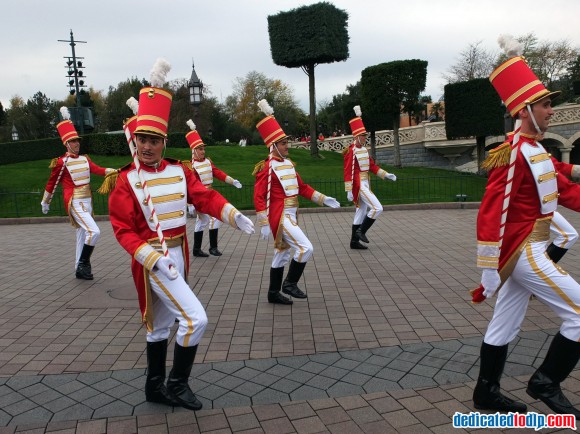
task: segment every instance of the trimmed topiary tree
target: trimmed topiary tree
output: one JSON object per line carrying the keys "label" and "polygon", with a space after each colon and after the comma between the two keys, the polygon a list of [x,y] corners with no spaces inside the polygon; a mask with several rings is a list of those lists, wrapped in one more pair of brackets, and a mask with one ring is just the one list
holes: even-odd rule
{"label": "trimmed topiary tree", "polygon": [[281,12],[275,15],[268,16],[268,27],[272,58],[275,64],[291,68],[301,67],[309,78],[309,84],[311,155],[318,156],[316,121],[315,80],[315,65],[322,63],[331,63],[346,60],[349,56],[348,44],[349,40],[347,25],[348,14],[344,11],[327,2],[323,2],[297,8],[286,12]]}
{"label": "trimmed topiary tree", "polygon": [[408,112],[409,108],[417,103],[421,92],[425,89],[428,61],[412,59],[389,62],[365,68],[362,72],[361,84],[362,108],[365,125],[371,133],[371,144],[372,152],[374,156],[374,134],[378,129],[393,128],[394,144],[394,167],[402,167],[398,134],[401,112]]}
{"label": "trimmed topiary tree", "polygon": [[505,106],[487,78],[479,78],[467,81],[449,84],[444,87],[446,136],[451,140],[476,136],[478,167],[478,172],[484,159],[485,149],[485,137],[504,134],[504,122]]}

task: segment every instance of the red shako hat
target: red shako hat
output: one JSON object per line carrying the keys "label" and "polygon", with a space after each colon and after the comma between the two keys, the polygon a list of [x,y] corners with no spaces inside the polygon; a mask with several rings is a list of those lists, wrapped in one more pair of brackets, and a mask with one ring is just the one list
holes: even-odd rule
{"label": "red shako hat", "polygon": [[150,78],[151,86],[147,86],[140,90],[139,99],[139,103],[135,130],[134,134],[146,134],[167,138],[168,122],[172,99],[171,93],[166,90],[162,89],[166,79],[167,74],[172,66],[164,59],[158,58],[151,71]]}
{"label": "red shako hat", "polygon": [[258,101],[258,105],[266,117],[259,122],[256,126],[267,147],[269,147],[279,141],[287,137],[287,136],[273,115],[274,112],[272,108],[265,99]]}
{"label": "red shako hat", "polygon": [[61,138],[63,145],[66,145],[69,140],[80,139],[80,137],[77,132],[71,120],[70,122],[70,113],[67,107],[60,107],[60,111],[63,121],[59,122],[56,127],[59,134]]}
{"label": "red shako hat", "polygon": [[356,106],[353,108],[356,115],[356,117],[350,120],[349,123],[351,128],[352,134],[355,137],[362,134],[366,134],[367,132],[361,117],[362,113],[360,107],[361,106]]}
{"label": "red shako hat", "polygon": [[191,132],[190,130],[185,136],[191,150],[193,150],[199,146],[204,145],[205,145],[199,134],[196,129],[196,127],[192,120],[191,119],[186,122],[186,123],[190,128]]}

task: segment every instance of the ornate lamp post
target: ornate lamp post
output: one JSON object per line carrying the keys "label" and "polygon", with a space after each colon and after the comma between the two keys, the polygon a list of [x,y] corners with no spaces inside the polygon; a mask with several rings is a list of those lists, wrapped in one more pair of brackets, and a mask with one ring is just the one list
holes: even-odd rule
{"label": "ornate lamp post", "polygon": [[14,124],[13,125],[11,132],[11,136],[13,141],[18,141],[19,139],[19,135],[17,130]]}
{"label": "ornate lamp post", "polygon": [[190,98],[190,102],[194,107],[196,111],[197,111],[202,101],[202,96],[203,84],[197,75],[192,61],[192,72],[191,77],[188,83],[189,92]]}

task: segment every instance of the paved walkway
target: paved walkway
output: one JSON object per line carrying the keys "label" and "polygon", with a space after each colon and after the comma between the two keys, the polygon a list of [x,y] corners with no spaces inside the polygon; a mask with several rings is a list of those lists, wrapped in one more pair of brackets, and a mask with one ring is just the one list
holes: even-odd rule
{"label": "paved walkway", "polygon": [[[267,304],[266,300],[272,244],[224,227],[220,232],[221,258],[193,258],[189,282],[207,310],[210,322],[199,349],[190,384],[205,406],[198,412],[145,403],[143,390],[146,362],[144,336],[129,268],[130,256],[119,247],[106,220],[99,223],[103,234],[93,256],[94,282],[74,279],[73,231],[67,223],[0,225],[0,422],[0,433],[27,432],[95,433],[234,432],[297,433],[337,432],[456,432],[451,421],[454,412],[471,412],[471,394],[478,371],[479,346],[493,305],[470,305],[467,289],[477,286],[479,274],[474,266],[476,209],[387,210],[372,228],[372,242],[368,251],[351,251],[348,247],[352,212],[302,212],[301,223],[316,248],[301,283],[310,298],[296,301],[292,307]],[[502,388],[544,414],[550,410],[525,394],[525,382],[541,361],[552,336],[557,330],[560,321],[540,303],[532,300],[522,331],[511,347]],[[580,403],[580,370],[563,384],[573,403]],[[577,246],[560,263],[573,274],[578,261]],[[573,225],[580,228],[580,215],[563,211]]]}

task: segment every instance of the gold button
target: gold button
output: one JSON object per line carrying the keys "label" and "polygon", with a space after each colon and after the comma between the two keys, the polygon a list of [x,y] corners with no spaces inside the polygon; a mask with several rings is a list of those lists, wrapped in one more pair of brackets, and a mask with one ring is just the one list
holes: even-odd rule
{"label": "gold button", "polygon": [[147,205],[147,199],[144,199],[143,201],[143,205]]}
{"label": "gold button", "polygon": [[186,195],[183,193],[181,193],[180,196],[182,198]]}
{"label": "gold button", "polygon": [[548,153],[548,157],[551,157],[553,155],[550,153]]}
{"label": "gold button", "polygon": [[138,182],[135,184],[135,188],[140,189],[142,188],[141,184],[142,183]]}
{"label": "gold button", "polygon": [[535,162],[535,158],[533,157],[529,159],[531,160],[530,161],[533,163]]}
{"label": "gold button", "polygon": [[179,176],[179,180],[182,181],[183,179],[183,177],[181,176]]}
{"label": "gold button", "polygon": [[184,211],[180,211],[180,216],[183,216],[184,215]]}

